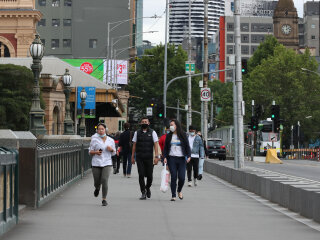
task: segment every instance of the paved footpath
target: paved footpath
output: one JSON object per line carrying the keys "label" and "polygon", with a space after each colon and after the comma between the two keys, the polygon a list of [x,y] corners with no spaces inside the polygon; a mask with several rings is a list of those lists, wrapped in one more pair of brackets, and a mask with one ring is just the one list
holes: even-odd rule
{"label": "paved footpath", "polygon": [[118,175],[111,175],[110,184],[108,206],[102,208],[100,198],[93,198],[93,182],[92,175],[88,174],[85,178],[62,193],[58,197],[37,210],[26,210],[20,217],[20,224],[0,239],[7,240],[99,240],[103,239],[116,240],[210,240],[214,239],[221,240],[281,240],[285,239],[296,240],[320,240],[320,232],[313,229],[251,198],[245,194],[223,184],[213,176],[206,174],[197,187],[184,187],[184,199],[170,202],[170,192],[162,193],[159,189],[161,166],[155,168],[154,184],[152,188],[152,199],[144,201],[138,200],[139,192],[137,173],[134,165],[133,177],[129,179]]}

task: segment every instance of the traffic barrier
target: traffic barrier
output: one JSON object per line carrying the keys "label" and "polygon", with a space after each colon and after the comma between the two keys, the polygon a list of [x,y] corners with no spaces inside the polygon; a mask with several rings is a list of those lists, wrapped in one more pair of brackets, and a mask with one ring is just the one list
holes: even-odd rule
{"label": "traffic barrier", "polygon": [[283,153],[286,157],[286,158],[291,160],[294,159],[311,160],[320,161],[320,149],[285,149],[284,148]]}

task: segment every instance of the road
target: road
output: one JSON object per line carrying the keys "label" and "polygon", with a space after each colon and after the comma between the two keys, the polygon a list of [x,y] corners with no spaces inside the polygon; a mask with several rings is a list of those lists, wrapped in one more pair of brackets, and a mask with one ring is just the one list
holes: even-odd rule
{"label": "road", "polygon": [[118,175],[111,175],[109,194],[107,207],[101,207],[100,198],[93,198],[93,182],[92,175],[88,174],[85,178],[66,190],[55,199],[36,210],[26,210],[20,217],[20,223],[1,239],[6,240],[65,240],[69,239],[86,240],[99,240],[103,239],[122,240],[164,240],[209,240],[213,239],[222,240],[281,240],[285,239],[296,240],[320,240],[320,232],[309,227],[267,206],[230,186],[213,176],[205,174],[198,187],[184,187],[184,199],[170,202],[170,192],[164,193],[159,191],[161,166],[155,168],[154,184],[152,188],[152,199],[144,201],[138,200],[139,192],[137,173],[134,165],[133,177],[128,179]]}

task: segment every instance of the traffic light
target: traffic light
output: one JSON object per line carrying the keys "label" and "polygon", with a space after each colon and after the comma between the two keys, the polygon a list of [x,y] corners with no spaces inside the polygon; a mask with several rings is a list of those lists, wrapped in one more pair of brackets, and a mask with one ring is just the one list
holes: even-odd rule
{"label": "traffic light", "polygon": [[271,118],[273,122],[273,132],[278,132],[279,130],[281,120],[280,119],[280,106],[278,105],[272,105],[271,108]]}
{"label": "traffic light", "polygon": [[252,116],[251,119],[250,125],[250,129],[253,131],[257,131],[258,129],[259,120],[258,119],[256,116]]}
{"label": "traffic light", "polygon": [[155,100],[153,97],[150,101],[150,107],[154,107],[156,105]]}
{"label": "traffic light", "polygon": [[241,60],[242,66],[242,74],[247,74],[248,71],[247,66],[247,59],[243,59]]}
{"label": "traffic light", "polygon": [[262,106],[259,104],[255,105],[254,106],[254,113],[256,114],[254,114],[257,118],[261,118],[263,111]]}
{"label": "traffic light", "polygon": [[157,118],[163,118],[164,116],[164,104],[160,103],[158,103],[157,106],[156,110],[156,114]]}

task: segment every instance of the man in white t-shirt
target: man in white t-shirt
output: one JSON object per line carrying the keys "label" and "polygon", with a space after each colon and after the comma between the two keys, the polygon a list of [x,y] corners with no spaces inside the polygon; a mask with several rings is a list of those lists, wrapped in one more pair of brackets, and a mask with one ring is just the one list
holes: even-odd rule
{"label": "man in white t-shirt", "polygon": [[[138,169],[140,189],[142,194],[139,200],[144,200],[151,197],[151,193],[150,188],[152,184],[153,176],[153,149],[155,153],[155,163],[159,162],[160,156],[158,150],[158,137],[155,131],[149,127],[150,123],[148,118],[144,117],[140,121],[141,129],[135,132],[132,141],[133,141],[132,156],[132,164],[135,164],[135,160],[134,157],[136,153],[136,160]],[[147,182],[145,184],[145,177],[147,178]]]}

